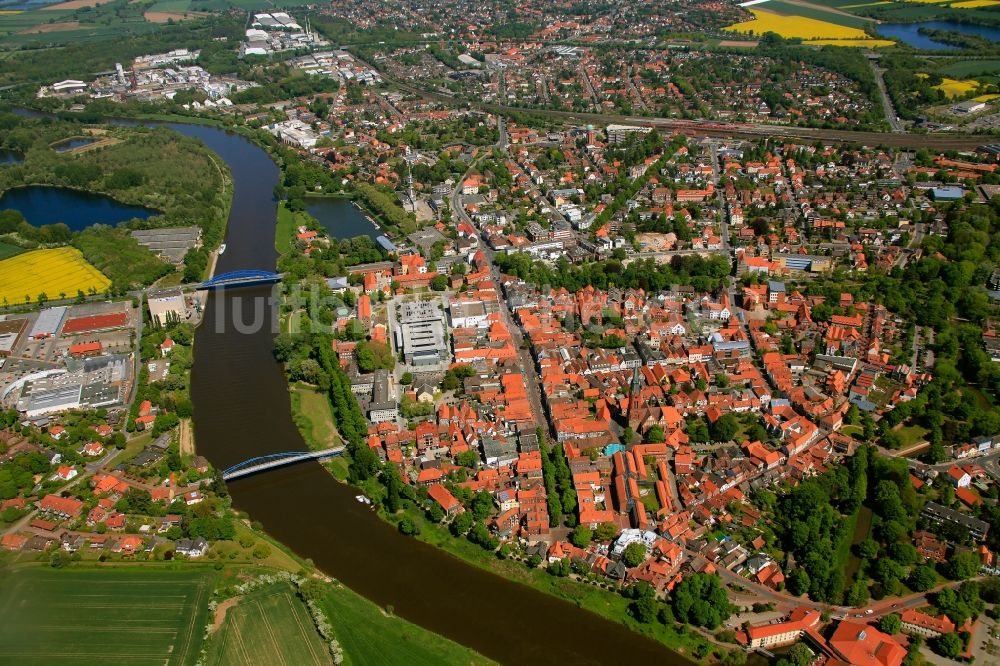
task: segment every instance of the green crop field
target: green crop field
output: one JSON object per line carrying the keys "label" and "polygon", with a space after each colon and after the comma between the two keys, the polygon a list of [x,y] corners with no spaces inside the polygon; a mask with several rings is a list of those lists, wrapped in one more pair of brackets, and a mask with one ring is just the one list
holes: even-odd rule
{"label": "green crop field", "polygon": [[4,575],[0,585],[0,663],[28,665],[37,664],[148,664],[181,666],[194,662],[200,650],[207,617],[207,602],[212,588],[214,573],[207,571],[173,571],[123,568],[58,570],[47,568],[34,568]]}
{"label": "green crop field", "polygon": [[791,16],[799,16],[859,29],[871,25],[871,21],[858,17],[832,11],[825,11],[818,6],[809,6],[797,4],[783,0],[772,0],[755,8]]}
{"label": "green crop field", "polygon": [[0,260],[2,260],[16,255],[26,251],[21,247],[0,241]]}
{"label": "green crop field", "polygon": [[937,68],[937,72],[944,76],[957,79],[963,79],[973,77],[977,78],[982,75],[991,75],[1000,74],[1000,59],[981,59],[977,60],[957,60],[949,62]]}
{"label": "green crop field", "polygon": [[494,663],[475,652],[400,618],[386,615],[374,604],[346,588],[342,587],[333,590],[323,598],[322,605],[334,629],[335,634],[346,656],[346,662],[353,666],[381,666],[385,664],[405,664],[409,666],[436,666],[444,664],[463,665],[489,664]]}
{"label": "green crop field", "polygon": [[306,608],[288,584],[278,584],[250,593],[227,611],[225,621],[211,645],[208,663],[214,665],[251,665],[270,666],[276,663],[303,666],[332,663],[329,651],[318,634]]}

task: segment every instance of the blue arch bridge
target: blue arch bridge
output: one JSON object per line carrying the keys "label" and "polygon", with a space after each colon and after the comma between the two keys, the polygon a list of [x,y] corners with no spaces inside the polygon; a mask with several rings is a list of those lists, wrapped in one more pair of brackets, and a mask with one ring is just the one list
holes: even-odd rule
{"label": "blue arch bridge", "polygon": [[283,452],[254,457],[231,466],[223,471],[223,480],[228,481],[263,472],[272,469],[311,460],[322,460],[341,455],[346,447],[340,446],[317,451],[295,452]]}
{"label": "blue arch bridge", "polygon": [[275,272],[260,270],[238,270],[217,275],[199,285],[197,289],[208,290],[227,288],[246,287],[278,283],[283,276]]}

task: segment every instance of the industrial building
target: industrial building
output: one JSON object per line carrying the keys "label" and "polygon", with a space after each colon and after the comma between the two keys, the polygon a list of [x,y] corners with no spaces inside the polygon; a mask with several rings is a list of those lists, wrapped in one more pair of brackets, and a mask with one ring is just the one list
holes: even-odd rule
{"label": "industrial building", "polygon": [[151,320],[158,325],[161,326],[172,320],[182,321],[186,319],[187,311],[183,292],[177,288],[148,295],[148,304]]}
{"label": "industrial building", "polygon": [[27,319],[7,319],[0,322],[0,358],[9,357],[26,329],[27,323]]}
{"label": "industrial building", "polygon": [[399,319],[399,324],[394,333],[397,349],[403,352],[406,363],[417,366],[424,365],[432,365],[448,360],[447,334],[441,311],[442,304],[439,298],[430,301],[408,302],[402,304]]}
{"label": "industrial building", "polygon": [[48,308],[41,311],[30,332],[29,337],[36,340],[52,337],[58,332],[67,312],[67,307],[63,306]]}
{"label": "industrial building", "polygon": [[372,393],[372,400],[368,409],[369,420],[374,423],[393,421],[398,417],[398,404],[390,397],[389,376],[388,370],[380,369],[374,373]]}
{"label": "industrial building", "polygon": [[132,363],[128,355],[106,355],[80,360],[67,358],[67,370],[47,370],[27,375],[8,386],[0,397],[0,401],[15,404],[17,410],[29,418],[76,409],[105,407],[123,403],[129,389],[132,376]]}

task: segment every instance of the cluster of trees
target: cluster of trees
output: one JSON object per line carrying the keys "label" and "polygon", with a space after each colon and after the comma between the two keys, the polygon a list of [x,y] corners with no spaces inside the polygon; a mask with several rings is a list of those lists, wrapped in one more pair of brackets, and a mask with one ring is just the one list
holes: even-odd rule
{"label": "cluster of trees", "polygon": [[572,481],[572,477],[561,443],[550,448],[544,441],[543,433],[539,433],[540,448],[542,455],[542,465],[543,477],[547,493],[550,525],[554,527],[564,523],[571,527],[576,525],[577,496]]}
{"label": "cluster of trees", "polygon": [[[235,94],[232,99],[235,104],[266,104],[278,101],[311,96],[317,93],[331,93],[339,90],[339,83],[329,77],[308,75],[300,70],[293,70],[288,65],[282,64],[269,73],[270,81],[258,86],[252,87]],[[326,114],[316,114],[322,117]]]}
{"label": "cluster of trees", "polygon": [[355,359],[360,371],[366,373],[373,372],[378,369],[385,369],[390,370],[394,368],[395,364],[395,359],[390,348],[387,344],[370,341],[360,341],[355,348]]}
{"label": "cluster of trees", "polygon": [[718,576],[702,573],[696,573],[684,578],[674,589],[671,594],[671,602],[675,618],[681,622],[714,630],[729,618],[733,611],[732,606]]}
{"label": "cluster of trees", "polygon": [[85,259],[96,267],[110,279],[112,284],[109,290],[112,295],[122,295],[134,288],[152,283],[156,280],[172,272],[173,268],[135,240],[126,229],[119,227],[115,228],[105,225],[93,225],[75,234],[71,244],[81,251]]}
{"label": "cluster of trees", "polygon": [[402,209],[394,192],[385,188],[364,182],[356,184],[356,190],[362,197],[366,203],[378,213],[381,220],[405,233],[411,233],[417,229],[414,215]]}
{"label": "cluster of trees", "polygon": [[0,235],[9,234],[16,234],[18,238],[33,244],[59,244],[68,242],[72,237],[73,233],[66,224],[62,223],[49,224],[36,227],[28,223],[20,212],[14,209],[6,209],[0,212]]}
{"label": "cluster of trees", "polygon": [[476,371],[471,365],[463,364],[457,364],[448,369],[444,377],[442,383],[442,387],[445,391],[461,389],[464,379],[471,377],[476,375]]}
{"label": "cluster of trees", "polygon": [[35,474],[46,474],[52,469],[48,459],[42,453],[24,453],[16,455],[11,462],[0,467],[0,500],[12,499],[22,492],[31,488],[34,484],[33,478]]}
{"label": "cluster of trees", "polygon": [[819,476],[807,479],[778,499],[775,514],[776,524],[783,547],[795,557],[798,567],[789,573],[788,588],[795,595],[807,593],[814,599],[837,603],[842,599],[845,583],[845,577],[835,555],[842,541],[851,539],[844,516],[853,515],[860,507],[867,494],[867,452],[858,454],[846,464],[838,466]]}
{"label": "cluster of trees", "polygon": [[[348,267],[356,264],[378,262],[386,259],[388,255],[368,235],[345,239],[329,239],[330,247],[315,246],[309,255],[304,254],[301,247],[294,247],[279,258],[278,269],[295,282],[301,281],[310,276],[332,277],[345,275]],[[345,295],[341,296],[345,301],[354,297]],[[361,280],[362,276],[356,276],[355,280]]]}
{"label": "cluster of trees", "polygon": [[634,261],[626,267],[617,259],[573,264],[563,257],[553,267],[539,261],[533,261],[529,255],[521,253],[504,255],[497,255],[496,262],[502,272],[515,275],[528,282],[560,288],[573,292],[590,285],[598,289],[606,290],[611,287],[640,288],[650,291],[662,291],[675,284],[690,285],[701,292],[714,292],[722,286],[730,271],[730,265],[725,257],[716,254],[706,259],[699,256],[675,256],[669,264],[659,264],[651,260]]}

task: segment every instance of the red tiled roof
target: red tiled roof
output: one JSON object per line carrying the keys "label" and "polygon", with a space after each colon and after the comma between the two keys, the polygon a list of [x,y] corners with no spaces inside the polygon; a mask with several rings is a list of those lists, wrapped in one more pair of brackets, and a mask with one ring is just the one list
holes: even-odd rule
{"label": "red tiled roof", "polygon": [[126,325],[128,318],[125,312],[108,314],[80,317],[67,320],[63,328],[63,334],[72,334],[92,331],[96,331],[122,327]]}

